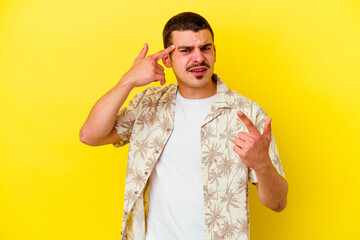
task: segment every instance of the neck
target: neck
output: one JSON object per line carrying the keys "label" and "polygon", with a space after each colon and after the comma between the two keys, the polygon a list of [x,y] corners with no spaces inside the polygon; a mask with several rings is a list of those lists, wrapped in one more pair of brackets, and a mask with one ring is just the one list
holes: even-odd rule
{"label": "neck", "polygon": [[178,83],[179,89],[180,94],[185,98],[192,99],[202,99],[210,97],[216,94],[217,90],[217,85],[214,81],[210,80],[205,86],[199,87],[193,87],[187,86],[179,81]]}

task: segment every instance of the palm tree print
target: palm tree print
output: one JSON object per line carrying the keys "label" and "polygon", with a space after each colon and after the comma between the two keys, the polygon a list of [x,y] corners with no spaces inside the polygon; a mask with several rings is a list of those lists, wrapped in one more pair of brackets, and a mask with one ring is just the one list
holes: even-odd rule
{"label": "palm tree print", "polygon": [[247,180],[244,176],[243,178],[240,178],[237,183],[237,187],[236,189],[238,194],[242,193],[243,191],[247,190]]}
{"label": "palm tree print", "polygon": [[208,228],[213,229],[215,226],[220,227],[220,221],[224,219],[225,218],[221,213],[222,209],[223,208],[217,205],[212,206],[214,207],[208,207],[209,211],[206,213],[204,214],[207,216],[206,219],[206,224]]}
{"label": "palm tree print", "polygon": [[142,141],[136,140],[134,145],[136,146],[136,149],[133,154],[135,158],[139,153],[141,157],[141,158],[145,158],[145,154],[146,155],[148,150],[150,147],[148,146],[148,142],[146,141]]}
{"label": "palm tree print", "polygon": [[158,124],[157,125],[156,129],[157,129],[161,130],[162,134],[165,134],[166,133],[168,129],[172,129],[170,120],[167,116],[163,116],[165,117],[160,118],[160,120]]}
{"label": "palm tree print", "polygon": [[238,218],[237,221],[237,227],[239,235],[246,235],[247,238],[249,238],[249,228],[248,221],[244,219],[239,220]]}
{"label": "palm tree print", "polygon": [[215,199],[215,195],[217,192],[217,191],[213,189],[208,189],[207,186],[204,190],[204,199],[205,205],[209,205],[211,202],[211,201]]}
{"label": "palm tree print", "polygon": [[229,176],[231,173],[233,169],[234,165],[234,160],[233,160],[229,158],[223,157],[217,167],[218,170],[221,175]]}
{"label": "palm tree print", "polygon": [[236,196],[239,194],[236,194],[230,190],[228,190],[221,198],[221,202],[227,203],[226,204],[226,209],[230,214],[230,206],[235,208],[239,208],[239,205],[236,205],[240,203],[238,199],[236,199]]}
{"label": "palm tree print", "polygon": [[[213,104],[200,129],[201,145],[201,160],[203,180],[206,238],[213,240],[234,240],[238,239],[249,240],[248,185],[248,181],[256,182],[256,172],[244,165],[239,156],[232,150],[235,138],[240,131],[248,132],[245,125],[237,116],[237,110],[242,110],[261,132],[267,116],[263,109],[256,103],[229,89],[217,76],[217,93]],[[146,214],[148,207],[149,185],[149,178],[166,144],[173,127],[175,112],[176,93],[178,89],[177,83],[162,87],[151,86],[141,93],[135,95],[134,99],[130,101],[129,107],[120,110],[117,117],[115,127],[121,139],[115,146],[120,146],[130,142],[126,177],[122,236],[122,240],[145,239],[146,219]],[[274,166],[280,174],[284,175],[274,139],[272,138],[269,150],[269,154]]]}
{"label": "palm tree print", "polygon": [[130,179],[129,178],[129,183],[133,183],[134,184],[136,189],[137,189],[141,186],[145,185],[146,181],[147,180],[145,174],[144,176],[143,172],[137,169],[133,172],[133,173]]}
{"label": "palm tree print", "polygon": [[237,228],[236,225],[228,221],[228,219],[225,219],[222,224],[220,229],[219,234],[223,239],[231,239],[233,238]]}
{"label": "palm tree print", "polygon": [[207,145],[206,146],[208,149],[209,150],[204,152],[204,156],[205,160],[204,159],[205,166],[210,167],[214,161],[216,161],[224,154],[220,151],[219,151],[221,146],[215,142],[213,142],[211,146]]}

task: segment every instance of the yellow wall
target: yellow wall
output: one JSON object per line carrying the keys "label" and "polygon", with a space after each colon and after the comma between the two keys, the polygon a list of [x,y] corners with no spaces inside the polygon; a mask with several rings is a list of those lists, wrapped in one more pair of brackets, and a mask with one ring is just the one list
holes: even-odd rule
{"label": "yellow wall", "polygon": [[[273,119],[272,125],[290,188],[287,208],[280,215],[263,207],[257,199],[255,188],[251,187],[251,235],[253,240],[274,239],[280,240],[327,239],[360,239],[360,231],[358,225],[359,208],[360,112],[360,3],[356,0],[275,0],[205,1],[193,0],[171,1],[129,1],[31,0],[1,0],[0,5],[0,125],[0,239],[9,240],[38,239],[119,239],[127,148],[116,149],[111,146],[89,147],[79,143],[78,132],[92,106],[98,98],[113,86],[130,66],[146,41],[150,47],[150,54],[162,49],[162,28],[170,17],[182,11],[195,11],[205,16],[213,27],[217,52],[216,71],[229,86],[263,106]],[[171,71],[167,70],[168,82],[176,81]]]}

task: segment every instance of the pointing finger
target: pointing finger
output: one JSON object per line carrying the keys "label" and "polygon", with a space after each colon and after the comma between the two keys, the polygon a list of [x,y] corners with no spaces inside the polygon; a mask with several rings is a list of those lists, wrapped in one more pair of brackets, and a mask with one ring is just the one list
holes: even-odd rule
{"label": "pointing finger", "polygon": [[148,45],[149,44],[145,43],[143,48],[140,53],[135,59],[136,60],[145,58],[146,55],[148,51]]}
{"label": "pointing finger", "polygon": [[171,46],[154,54],[151,56],[152,58],[153,59],[157,61],[158,61],[164,56],[168,54],[174,50],[175,49],[175,45],[171,45]]}
{"label": "pointing finger", "polygon": [[264,126],[263,134],[262,135],[264,136],[270,140],[271,140],[271,123],[272,119],[270,118],[268,118],[265,123]]}
{"label": "pointing finger", "polygon": [[251,121],[251,120],[247,118],[247,117],[242,111],[238,111],[237,114],[239,117],[243,122],[247,128],[249,132],[249,134],[257,135],[260,134],[256,127],[254,125]]}

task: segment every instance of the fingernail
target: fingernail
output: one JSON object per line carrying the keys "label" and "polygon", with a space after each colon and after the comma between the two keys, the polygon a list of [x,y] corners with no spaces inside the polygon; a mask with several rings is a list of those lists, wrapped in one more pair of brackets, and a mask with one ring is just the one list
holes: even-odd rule
{"label": "fingernail", "polygon": [[172,48],[175,48],[175,45],[171,45]]}
{"label": "fingernail", "polygon": [[238,115],[241,116],[243,115],[243,112],[239,111],[238,110]]}

